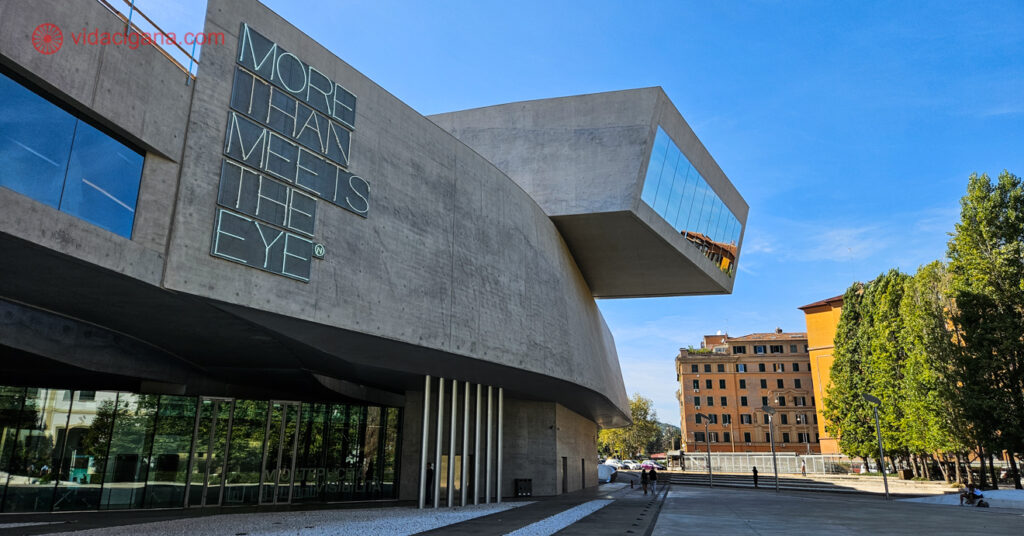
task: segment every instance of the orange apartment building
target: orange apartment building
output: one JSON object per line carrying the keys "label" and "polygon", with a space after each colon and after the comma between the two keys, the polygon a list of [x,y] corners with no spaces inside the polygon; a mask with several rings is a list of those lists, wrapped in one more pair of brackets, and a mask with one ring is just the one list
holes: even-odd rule
{"label": "orange apartment building", "polygon": [[[815,400],[806,333],[786,333],[779,329],[772,333],[757,333],[733,338],[726,335],[709,335],[704,337],[699,350],[680,349],[676,362],[683,442],[685,452],[706,451],[706,438],[712,452],[765,452],[770,450],[767,415],[760,409],[766,404],[776,408],[774,437],[777,452],[820,453],[817,424],[819,418],[814,409]],[[705,438],[705,424],[696,413],[708,414],[709,422]]]}
{"label": "orange apartment building", "polygon": [[815,406],[822,454],[839,454],[838,438],[831,437],[825,430],[826,421],[823,414],[826,391],[829,384],[831,367],[834,360],[833,354],[835,333],[839,322],[844,295],[840,295],[799,307],[805,314],[811,372],[813,379]]}

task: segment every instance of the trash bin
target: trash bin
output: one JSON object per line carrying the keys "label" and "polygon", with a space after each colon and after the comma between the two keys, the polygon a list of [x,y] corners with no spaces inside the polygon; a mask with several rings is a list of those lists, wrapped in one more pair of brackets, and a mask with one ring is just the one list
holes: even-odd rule
{"label": "trash bin", "polygon": [[532,497],[532,479],[514,479],[514,497]]}

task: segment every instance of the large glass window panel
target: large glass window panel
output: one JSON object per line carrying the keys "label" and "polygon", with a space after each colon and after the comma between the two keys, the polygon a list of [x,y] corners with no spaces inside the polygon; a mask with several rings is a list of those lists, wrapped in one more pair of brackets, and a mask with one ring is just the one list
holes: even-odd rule
{"label": "large glass window panel", "polygon": [[131,235],[143,163],[143,157],[109,136],[88,124],[80,122],[75,135],[60,209],[117,234],[127,237]]}
{"label": "large glass window panel", "polygon": [[383,446],[384,451],[383,456],[384,464],[381,481],[382,498],[397,498],[397,474],[400,436],[401,412],[399,408],[386,408],[386,428]]}
{"label": "large glass window panel", "polygon": [[77,119],[69,113],[0,72],[0,163],[0,186],[6,187],[56,208],[59,204]]}
{"label": "large glass window panel", "polygon": [[338,501],[343,499],[347,493],[352,493],[345,488],[344,476],[347,454],[347,447],[346,443],[348,427],[347,423],[348,413],[348,406],[342,405],[331,405],[328,410],[328,439],[325,470],[326,476],[326,481],[324,497],[328,501]]}
{"label": "large glass window panel", "polygon": [[675,169],[683,155],[672,143],[667,152],[665,161],[661,175],[661,180],[655,198],[655,203],[653,206],[655,212],[664,217],[667,211],[675,177]]}
{"label": "large glass window panel", "polygon": [[382,408],[378,406],[367,406],[365,431],[363,441],[363,450],[360,468],[361,487],[364,491],[364,498],[376,498],[380,496],[380,477],[381,463],[379,459],[380,450],[379,449],[382,438]]}
{"label": "large glass window panel", "polygon": [[292,502],[311,502],[323,500],[323,495],[326,481],[325,466],[325,459],[327,452],[326,436],[327,414],[328,406],[324,404],[302,404],[302,424],[299,438],[297,459]]}
{"label": "large glass window panel", "polygon": [[685,158],[681,157],[677,161],[673,174],[672,186],[668,206],[664,217],[667,222],[674,227],[674,223],[677,217],[690,168],[690,164]]}
{"label": "large glass window panel", "polygon": [[59,470],[61,448],[67,435],[68,416],[71,405],[71,391],[29,388],[26,392],[23,406],[18,419],[21,423],[17,432],[9,467],[9,473],[2,512],[46,512],[52,509],[54,492]]}
{"label": "large glass window panel", "polygon": [[117,392],[89,392],[86,397],[79,390],[70,411],[59,474],[59,479],[53,506],[54,511],[98,509],[101,501],[101,489],[106,471],[108,456],[116,415]]}
{"label": "large glass window panel", "polygon": [[260,471],[264,453],[268,403],[266,401],[236,400],[233,418],[225,490],[224,505],[250,505],[259,503]]}
{"label": "large glass window panel", "polygon": [[642,190],[641,199],[649,205],[653,207],[655,198],[659,185],[665,160],[667,150],[670,142],[668,136],[659,128],[656,136],[646,174],[644,185]]}
{"label": "large glass window panel", "polygon": [[101,509],[113,509],[142,508],[145,486],[150,466],[149,462],[159,399],[159,395],[141,395],[123,392],[118,395],[113,424],[113,432],[107,457],[106,472],[104,476],[101,503]]}
{"label": "large glass window panel", "polygon": [[169,395],[161,395],[157,415],[145,496],[145,508],[170,508],[183,506],[189,455],[192,443],[197,403],[197,398]]}

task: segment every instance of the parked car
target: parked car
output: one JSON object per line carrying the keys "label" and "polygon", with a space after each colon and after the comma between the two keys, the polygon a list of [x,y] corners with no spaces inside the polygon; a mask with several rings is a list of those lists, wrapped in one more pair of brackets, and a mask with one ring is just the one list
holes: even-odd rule
{"label": "parked car", "polygon": [[649,466],[654,468],[657,470],[664,470],[665,468],[664,466],[652,460],[646,460],[641,463],[641,466]]}
{"label": "parked car", "polygon": [[612,482],[615,478],[617,471],[616,467],[609,464],[598,464],[598,481],[601,483],[605,483]]}
{"label": "parked car", "polygon": [[635,461],[631,460],[623,460],[622,463],[626,469],[631,470],[641,470],[641,464]]}
{"label": "parked car", "polygon": [[611,466],[618,470],[626,469],[624,465],[621,461],[616,458],[608,458],[603,464]]}

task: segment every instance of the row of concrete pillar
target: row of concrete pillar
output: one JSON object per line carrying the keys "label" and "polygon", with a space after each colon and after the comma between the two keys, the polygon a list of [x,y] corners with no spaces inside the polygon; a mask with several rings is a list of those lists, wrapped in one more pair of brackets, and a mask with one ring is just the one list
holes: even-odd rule
{"label": "row of concrete pillar", "polygon": [[[441,470],[442,461],[446,391],[446,385],[450,385],[450,399],[451,407],[447,475],[447,507],[453,507],[455,496],[455,464],[457,449],[458,408],[460,385],[458,380],[436,379],[436,440],[434,456],[435,475],[429,480],[427,476],[429,438],[434,379],[429,375],[425,376],[418,507],[422,509],[426,506],[428,486],[432,486],[431,493],[434,508],[440,508]],[[474,438],[473,443],[473,504],[480,504],[480,466],[482,445],[486,450],[484,502],[489,504],[493,496],[497,502],[501,502],[503,423],[503,388],[497,388],[496,413],[496,449],[492,440],[492,432],[495,428],[494,387],[475,384]],[[468,505],[471,397],[473,383],[461,382],[463,395],[460,500],[461,507]],[[484,390],[486,386],[486,429],[485,443],[481,443],[481,426]],[[496,478],[492,481],[492,472],[496,472]]]}

